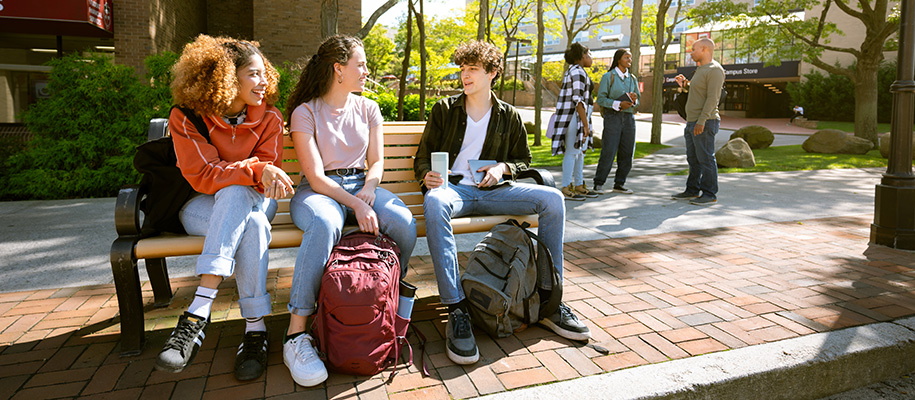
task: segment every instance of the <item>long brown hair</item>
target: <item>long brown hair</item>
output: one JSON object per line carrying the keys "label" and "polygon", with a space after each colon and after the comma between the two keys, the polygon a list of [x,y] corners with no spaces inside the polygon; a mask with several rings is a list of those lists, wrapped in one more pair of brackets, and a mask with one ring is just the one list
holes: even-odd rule
{"label": "long brown hair", "polygon": [[320,45],[316,54],[312,56],[302,71],[295,88],[288,98],[285,113],[287,124],[290,120],[292,113],[300,104],[305,103],[323,95],[329,91],[334,78],[334,70],[333,66],[336,62],[344,66],[352,56],[356,47],[364,47],[360,39],[344,35],[336,35],[327,39]]}

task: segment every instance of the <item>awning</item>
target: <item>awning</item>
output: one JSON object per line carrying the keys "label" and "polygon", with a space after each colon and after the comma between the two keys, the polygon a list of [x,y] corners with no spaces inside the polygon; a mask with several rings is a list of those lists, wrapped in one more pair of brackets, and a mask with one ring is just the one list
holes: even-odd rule
{"label": "awning", "polygon": [[0,3],[0,31],[4,32],[69,36],[113,37],[113,0],[8,0]]}

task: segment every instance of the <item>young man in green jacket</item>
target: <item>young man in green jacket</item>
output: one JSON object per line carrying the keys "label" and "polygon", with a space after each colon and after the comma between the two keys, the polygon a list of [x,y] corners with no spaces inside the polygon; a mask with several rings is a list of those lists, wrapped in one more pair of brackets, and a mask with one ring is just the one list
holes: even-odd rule
{"label": "young man in green jacket", "polygon": [[[557,188],[514,182],[517,173],[528,168],[531,156],[522,119],[514,107],[497,99],[490,88],[502,69],[502,54],[496,47],[488,43],[477,41],[463,44],[455,51],[453,62],[460,66],[464,93],[441,100],[434,105],[416,154],[414,165],[415,174],[422,184],[427,239],[442,303],[450,307],[446,331],[446,348],[449,359],[458,364],[473,364],[479,359],[479,353],[473,336],[467,301],[463,293],[451,218],[469,215],[522,214],[539,214],[539,235],[552,255],[554,266],[562,276],[565,208],[563,195]],[[563,304],[558,312],[540,322],[561,336],[573,340],[586,340],[590,338],[590,330]],[[449,175],[445,177],[432,170],[431,156],[432,152],[447,152],[449,156]],[[473,160],[491,160],[495,162],[471,171],[468,163]],[[474,180],[474,172],[482,172],[482,178]]]}

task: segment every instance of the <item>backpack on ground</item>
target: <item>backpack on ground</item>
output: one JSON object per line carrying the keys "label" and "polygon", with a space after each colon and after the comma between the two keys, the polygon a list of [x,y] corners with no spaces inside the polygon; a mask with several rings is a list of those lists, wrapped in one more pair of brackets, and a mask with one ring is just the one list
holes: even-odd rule
{"label": "backpack on ground", "polygon": [[399,249],[393,240],[384,235],[378,236],[368,233],[358,232],[342,237],[332,251],[323,275],[317,301],[318,305],[312,328],[319,352],[323,354],[328,367],[334,371],[349,374],[370,376],[378,373],[396,361],[404,345],[408,346],[406,336],[410,320],[397,315],[400,276]]}
{"label": "backpack on ground", "polygon": [[[523,328],[555,313],[558,309],[563,294],[559,272],[554,269],[551,254],[538,236],[526,229],[530,224],[520,224],[513,219],[504,223],[496,225],[473,250],[461,279],[463,289],[470,306],[471,321],[477,326],[496,337],[506,337]],[[548,298],[541,298],[539,289],[550,283],[551,290]]]}
{"label": "backpack on ground", "polygon": [[[143,174],[140,184],[142,192],[146,193],[146,198],[140,202],[140,208],[145,215],[141,231],[142,236],[152,236],[165,232],[184,234],[185,230],[179,219],[179,213],[182,207],[190,198],[196,192],[182,175],[178,167],[172,136],[164,136],[158,139],[152,140],[138,146],[134,159],[134,165],[137,171]],[[178,107],[194,125],[199,133],[210,143],[209,131],[202,118],[190,109]],[[167,129],[167,121],[164,129]]]}

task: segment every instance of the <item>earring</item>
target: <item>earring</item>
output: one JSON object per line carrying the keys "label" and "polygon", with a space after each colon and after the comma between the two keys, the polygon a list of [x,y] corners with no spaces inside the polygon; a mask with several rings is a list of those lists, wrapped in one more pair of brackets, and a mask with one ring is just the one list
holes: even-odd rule
{"label": "earring", "polygon": [[343,75],[338,75],[338,80],[337,78],[338,83],[341,83],[341,85],[343,81],[342,76]]}

